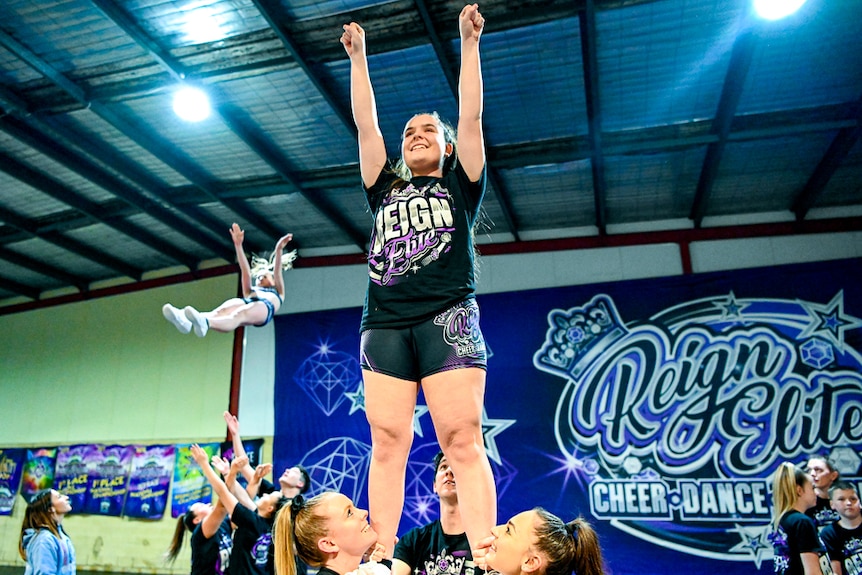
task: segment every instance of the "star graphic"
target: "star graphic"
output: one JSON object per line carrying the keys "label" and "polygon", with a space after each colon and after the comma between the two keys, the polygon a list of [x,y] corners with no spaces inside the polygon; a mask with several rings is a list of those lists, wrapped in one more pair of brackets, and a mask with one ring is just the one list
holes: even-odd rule
{"label": "star graphic", "polygon": [[741,304],[737,302],[734,292],[732,290],[724,301],[712,302],[721,312],[721,320],[725,320],[733,318],[741,318],[743,309],[747,308],[749,304]]}
{"label": "star graphic", "polygon": [[417,405],[414,407],[413,424],[414,433],[420,437],[424,437],[424,433],[420,421],[421,417],[429,411],[428,407],[424,405]]}
{"label": "star graphic", "polygon": [[772,546],[767,541],[767,528],[764,526],[749,526],[747,527],[735,524],[734,528],[728,530],[729,533],[738,533],[741,541],[728,550],[733,553],[743,553],[751,556],[757,568],[760,569],[761,564],[764,552],[772,550]]}
{"label": "star graphic", "polygon": [[355,392],[345,392],[344,394],[352,403],[348,414],[351,415],[358,410],[362,410],[365,411],[365,407],[364,384],[360,382],[359,386]]}
{"label": "star graphic", "polygon": [[325,355],[329,353],[330,349],[330,345],[328,339],[327,341],[323,341],[319,343],[318,349],[318,353],[322,355]]}
{"label": "star graphic", "polygon": [[432,493],[419,496],[409,496],[405,501],[404,515],[419,524],[423,524],[435,519],[438,511],[438,498],[436,494]]}
{"label": "star graphic", "polygon": [[843,303],[843,290],[840,290],[827,305],[816,304],[811,302],[798,301],[809,316],[808,326],[797,336],[797,340],[803,340],[811,336],[816,335],[823,337],[832,343],[840,350],[844,351],[844,333],[848,330],[862,327],[862,320],[844,314]]}
{"label": "star graphic", "polygon": [[495,437],[500,433],[518,421],[516,420],[488,419],[486,410],[483,408],[482,420],[481,424],[485,449],[489,458],[498,464],[503,464],[496,444]]}
{"label": "star graphic", "polygon": [[578,452],[578,448],[575,446],[570,454],[567,450],[562,452],[562,456],[551,454],[544,455],[560,465],[547,474],[547,476],[563,473],[563,490],[565,490],[569,480],[571,478],[581,486],[585,486],[589,479],[599,471],[599,465],[593,458],[580,458]]}

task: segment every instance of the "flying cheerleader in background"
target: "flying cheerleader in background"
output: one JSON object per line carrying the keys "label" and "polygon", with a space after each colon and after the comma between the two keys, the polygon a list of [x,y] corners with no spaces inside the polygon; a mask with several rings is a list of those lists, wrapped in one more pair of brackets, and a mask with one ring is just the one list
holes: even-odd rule
{"label": "flying cheerleader in background", "polygon": [[198,337],[204,337],[209,329],[219,332],[228,333],[241,326],[251,326],[262,327],[269,323],[282,304],[285,290],[282,274],[283,270],[290,269],[297,255],[295,250],[283,255],[284,248],[292,239],[292,234],[287,234],[279,239],[269,260],[253,255],[251,265],[243,249],[244,232],[235,222],[230,230],[241,272],[242,288],[243,297],[230,298],[210,312],[201,312],[191,306],[180,309],[168,303],[162,307],[163,316],[182,333],[186,334],[193,330]]}

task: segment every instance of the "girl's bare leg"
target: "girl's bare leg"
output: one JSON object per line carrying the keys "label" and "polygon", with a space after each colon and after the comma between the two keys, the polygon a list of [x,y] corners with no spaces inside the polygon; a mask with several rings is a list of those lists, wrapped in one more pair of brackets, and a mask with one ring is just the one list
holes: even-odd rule
{"label": "girl's bare leg", "polygon": [[463,368],[450,370],[427,377],[422,382],[426,402],[433,420],[439,443],[451,467],[458,485],[458,497],[462,520],[471,548],[475,548],[478,542],[491,534],[491,529],[496,523],[497,507],[496,489],[491,468],[485,450],[481,426],[486,372],[479,368]]}
{"label": "girl's bare leg", "polygon": [[366,414],[371,428],[372,452],[369,473],[369,508],[371,524],[379,537],[378,542],[385,546],[385,557],[392,557],[398,527],[403,508],[407,460],[413,439],[413,417],[418,388],[416,383],[369,371],[363,371]]}

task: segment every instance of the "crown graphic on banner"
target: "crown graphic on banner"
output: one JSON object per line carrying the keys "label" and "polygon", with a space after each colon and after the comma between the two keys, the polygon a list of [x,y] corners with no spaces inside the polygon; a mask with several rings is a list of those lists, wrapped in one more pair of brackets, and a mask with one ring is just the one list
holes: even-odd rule
{"label": "crown graphic on banner", "polygon": [[548,314],[549,327],[544,345],[534,356],[534,364],[538,369],[573,380],[578,378],[583,372],[603,351],[628,333],[620,318],[612,300],[606,295],[597,295],[581,307],[573,307],[566,311],[555,309]]}

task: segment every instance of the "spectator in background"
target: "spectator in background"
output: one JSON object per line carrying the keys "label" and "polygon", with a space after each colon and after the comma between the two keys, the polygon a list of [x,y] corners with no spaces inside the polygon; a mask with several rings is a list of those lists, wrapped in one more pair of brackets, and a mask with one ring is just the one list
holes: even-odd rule
{"label": "spectator in background", "polygon": [[819,538],[816,523],[804,513],[816,504],[816,495],[811,477],[800,468],[791,463],[785,462],[775,472],[772,485],[773,499],[773,517],[770,537],[774,551],[774,574],[779,575],[832,575],[831,565],[824,548]]}
{"label": "spectator in background", "polygon": [[860,500],[856,489],[850,482],[838,480],[834,482],[830,489],[830,499],[832,507],[839,515],[839,520],[824,527],[821,531],[820,535],[831,561],[833,570],[836,575],[853,575],[862,572],[862,513],[860,513]]}
{"label": "spectator in background", "polygon": [[63,519],[72,509],[68,496],[50,488],[38,492],[31,498],[25,511],[19,541],[19,554],[26,563],[24,575],[76,575],[76,555],[74,546],[62,526]]}
{"label": "spectator in background", "polygon": [[806,471],[811,476],[817,500],[816,505],[805,512],[808,516],[814,519],[819,529],[838,520],[840,515],[832,509],[830,501],[830,487],[839,477],[839,472],[828,458],[819,456],[809,458],[807,464]]}

